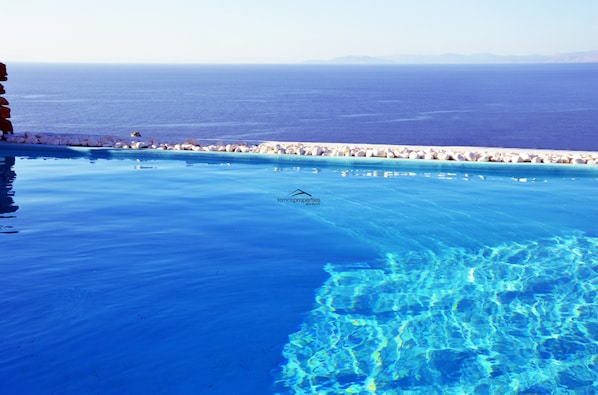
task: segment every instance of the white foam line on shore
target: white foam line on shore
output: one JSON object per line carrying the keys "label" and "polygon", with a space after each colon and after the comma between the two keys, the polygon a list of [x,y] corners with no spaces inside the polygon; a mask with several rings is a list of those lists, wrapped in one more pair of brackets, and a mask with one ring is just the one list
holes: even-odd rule
{"label": "white foam line on shore", "polygon": [[367,144],[329,143],[265,141],[259,144],[231,143],[206,144],[194,139],[187,139],[181,143],[172,143],[160,142],[152,138],[145,139],[140,136],[129,139],[123,139],[112,136],[89,136],[22,133],[24,134],[5,134],[0,137],[8,143],[23,144],[37,144],[58,146],[97,147],[120,149],[147,150],[147,149],[185,151],[250,153],[257,154],[336,157],[372,158],[473,162],[516,163],[598,165],[598,152],[590,151],[578,151],[481,147],[439,146],[423,146]]}

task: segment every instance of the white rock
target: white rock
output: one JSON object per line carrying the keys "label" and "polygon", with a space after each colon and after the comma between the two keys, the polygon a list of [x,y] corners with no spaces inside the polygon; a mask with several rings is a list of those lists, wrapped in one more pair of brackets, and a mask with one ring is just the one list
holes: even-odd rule
{"label": "white rock", "polygon": [[435,158],[435,154],[432,152],[426,152],[424,156],[424,159],[427,160],[434,160]]}
{"label": "white rock", "polygon": [[366,152],[364,150],[360,150],[356,152],[355,156],[358,157],[366,157]]}
{"label": "white rock", "polygon": [[46,135],[41,135],[38,140],[40,144],[55,145],[56,143],[56,139],[53,138],[53,137]]}
{"label": "white rock", "polygon": [[530,162],[533,163],[542,163],[542,159],[540,157],[536,156],[532,158]]}
{"label": "white rock", "polygon": [[574,157],[570,162],[570,163],[575,164],[586,164],[586,160],[585,160],[580,157]]}
{"label": "white rock", "polygon": [[437,154],[437,158],[440,160],[449,160],[451,159],[451,155],[448,153],[443,151]]}
{"label": "white rock", "polygon": [[508,162],[508,158],[501,153],[494,153],[492,157],[492,162]]}
{"label": "white rock", "polygon": [[478,156],[475,152],[469,151],[467,152],[466,152],[464,156],[467,161],[476,161]]}
{"label": "white rock", "polygon": [[420,159],[420,156],[418,152],[412,151],[413,152],[409,153],[409,157],[407,158],[412,159]]}
{"label": "white rock", "polygon": [[374,158],[375,157],[385,157],[386,155],[384,150],[382,149],[377,148],[372,150]]}
{"label": "white rock", "polygon": [[570,161],[570,160],[567,156],[563,155],[557,158],[557,163],[569,163]]}
{"label": "white rock", "polygon": [[184,142],[184,143],[196,146],[201,146],[200,142],[197,139],[193,138],[186,138]]}
{"label": "white rock", "polygon": [[311,151],[311,155],[314,156],[321,156],[324,151],[322,147],[318,146],[315,146]]}

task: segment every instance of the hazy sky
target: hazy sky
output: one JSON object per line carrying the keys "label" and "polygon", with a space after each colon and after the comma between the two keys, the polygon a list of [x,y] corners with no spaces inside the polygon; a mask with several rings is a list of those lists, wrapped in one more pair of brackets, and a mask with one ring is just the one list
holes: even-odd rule
{"label": "hazy sky", "polygon": [[384,56],[398,54],[424,54],[492,52],[498,54],[548,54],[598,49],[598,0],[319,0],[168,0],[0,0],[0,61],[153,62],[266,63],[326,59],[347,55]]}

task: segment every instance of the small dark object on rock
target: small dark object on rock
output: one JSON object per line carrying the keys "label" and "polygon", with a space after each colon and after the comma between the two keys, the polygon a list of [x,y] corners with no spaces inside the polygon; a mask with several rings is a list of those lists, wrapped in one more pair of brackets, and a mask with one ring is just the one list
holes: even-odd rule
{"label": "small dark object on rock", "polygon": [[141,133],[136,131],[135,132],[131,132],[130,135],[132,137],[141,137]]}

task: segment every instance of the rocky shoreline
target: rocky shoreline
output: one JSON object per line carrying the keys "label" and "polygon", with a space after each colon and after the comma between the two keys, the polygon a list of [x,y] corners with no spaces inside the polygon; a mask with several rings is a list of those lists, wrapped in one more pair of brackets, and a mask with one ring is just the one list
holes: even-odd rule
{"label": "rocky shoreline", "polygon": [[47,145],[142,150],[163,150],[209,152],[220,152],[309,156],[401,159],[470,162],[570,164],[577,165],[598,165],[598,152],[569,151],[479,147],[408,146],[368,144],[322,143],[294,142],[265,142],[257,144],[239,143],[207,143],[192,139],[187,139],[183,142],[175,143],[160,142],[151,138],[145,139],[134,132],[129,140],[110,136],[93,136],[23,133],[21,134],[0,134],[1,139],[8,143],[23,144],[38,144]]}

